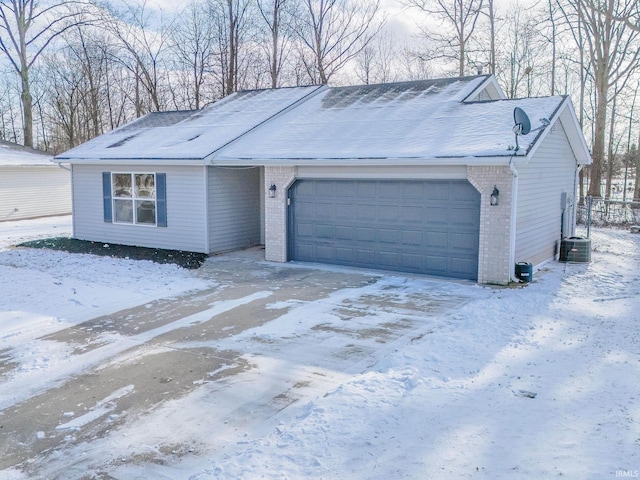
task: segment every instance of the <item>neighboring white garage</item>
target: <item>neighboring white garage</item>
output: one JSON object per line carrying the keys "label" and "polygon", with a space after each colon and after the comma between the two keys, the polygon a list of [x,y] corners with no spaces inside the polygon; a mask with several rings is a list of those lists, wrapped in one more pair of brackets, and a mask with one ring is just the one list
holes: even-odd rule
{"label": "neighboring white garage", "polygon": [[71,199],[71,178],[70,171],[52,162],[53,157],[43,152],[5,141],[0,141],[0,221],[7,221],[49,216],[70,214],[72,210]]}

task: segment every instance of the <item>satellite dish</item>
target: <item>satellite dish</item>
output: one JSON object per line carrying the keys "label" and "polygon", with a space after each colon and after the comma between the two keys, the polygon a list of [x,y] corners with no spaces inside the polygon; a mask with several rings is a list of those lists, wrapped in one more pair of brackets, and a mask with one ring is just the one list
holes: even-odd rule
{"label": "satellite dish", "polygon": [[514,128],[514,132],[517,135],[527,135],[531,130],[531,124],[530,120],[528,116],[522,108],[516,107],[514,110],[514,121],[515,125]]}
{"label": "satellite dish", "polygon": [[528,116],[522,108],[516,107],[514,110],[514,124],[513,131],[515,134],[516,146],[515,151],[517,152],[519,149],[518,140],[518,136],[523,135],[527,135],[531,130],[531,124],[530,120]]}

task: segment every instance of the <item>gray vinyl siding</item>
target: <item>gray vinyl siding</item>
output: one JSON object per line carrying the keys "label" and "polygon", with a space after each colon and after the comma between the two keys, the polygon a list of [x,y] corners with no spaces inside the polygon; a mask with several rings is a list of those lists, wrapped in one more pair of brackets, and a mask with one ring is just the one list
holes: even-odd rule
{"label": "gray vinyl siding", "polygon": [[215,253],[244,248],[261,244],[261,229],[260,168],[238,168],[208,167],[208,183],[209,253]]}
{"label": "gray vinyl siding", "polygon": [[[196,166],[164,166],[108,165],[73,165],[74,227],[74,238],[118,244],[208,253],[206,231],[206,203],[204,167]],[[104,222],[103,207],[102,172],[145,173],[166,173],[167,227],[116,224]]]}
{"label": "gray vinyl siding", "polygon": [[[536,265],[553,258],[558,252],[562,234],[562,212],[561,201],[562,193],[566,192],[570,200],[570,206],[565,213],[570,216],[567,223],[573,226],[573,207],[575,199],[575,183],[576,161],[561,123],[558,121],[554,131],[547,136],[527,165],[518,166],[518,191],[515,262],[529,262]],[[571,232],[564,232],[565,236],[571,235]]]}
{"label": "gray vinyl siding", "polygon": [[58,215],[71,214],[71,176],[69,171],[53,165],[49,166],[0,166],[0,221],[7,221]]}

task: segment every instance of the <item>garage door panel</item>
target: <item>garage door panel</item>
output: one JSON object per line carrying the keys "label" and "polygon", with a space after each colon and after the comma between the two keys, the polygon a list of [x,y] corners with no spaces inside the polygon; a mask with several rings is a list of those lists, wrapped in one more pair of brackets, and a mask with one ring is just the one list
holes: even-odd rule
{"label": "garage door panel", "polygon": [[447,232],[430,232],[426,234],[424,243],[426,247],[434,249],[440,249],[447,250],[449,246],[449,238]]}
{"label": "garage door panel", "polygon": [[401,190],[401,195],[402,199],[407,200],[412,200],[420,202],[423,200],[424,194],[424,190],[422,186],[419,182],[415,182],[409,183],[404,182],[403,188]]}
{"label": "garage door panel", "polygon": [[354,228],[350,226],[339,226],[339,225],[335,227],[335,236],[336,240],[354,240]]}
{"label": "garage door panel", "polygon": [[356,255],[356,249],[352,248],[336,247],[334,251],[337,263],[342,264],[346,264],[354,259]]}
{"label": "garage door panel", "polygon": [[445,226],[449,224],[450,220],[450,216],[448,210],[445,208],[427,207],[429,208],[425,208],[425,221],[433,225],[441,225]]}
{"label": "garage door panel", "polygon": [[309,223],[301,223],[297,225],[296,226],[296,232],[297,236],[301,239],[305,238],[303,237],[313,238],[314,234],[314,225]]}
{"label": "garage door panel", "polygon": [[316,245],[316,255],[320,261],[324,262],[332,260],[334,257],[333,247],[326,245]]}
{"label": "garage door panel", "polygon": [[402,245],[409,246],[415,246],[417,247],[422,245],[422,231],[412,231],[404,230],[399,232],[401,239]]}
{"label": "garage door panel", "polygon": [[385,229],[381,228],[377,230],[377,241],[381,243],[394,244],[394,245],[398,243],[398,231],[393,229]]}
{"label": "garage door panel", "polygon": [[434,274],[440,274],[444,275],[447,269],[448,260],[445,256],[425,255],[424,260],[425,269],[434,272]]}
{"label": "garage door panel", "polygon": [[375,238],[375,230],[372,228],[368,228],[362,227],[360,228],[356,228],[356,241],[361,242],[369,243],[374,242]]}
{"label": "garage door panel", "polygon": [[317,203],[315,206],[315,217],[319,219],[324,219],[333,220],[335,216],[335,205],[327,203]]}
{"label": "garage door panel", "polygon": [[397,223],[400,218],[400,208],[396,206],[382,205],[378,207],[376,220],[385,223],[390,222]]}
{"label": "garage door panel", "polygon": [[400,222],[408,224],[419,222],[419,223],[423,223],[423,208],[419,206],[407,206],[400,209],[400,213],[399,218]]}
{"label": "garage door panel", "polygon": [[366,249],[358,249],[356,252],[356,258],[357,262],[363,266],[370,266],[375,265],[375,251]]}
{"label": "garage door panel", "polygon": [[466,181],[448,180],[411,181],[406,180],[297,180],[290,190],[289,257],[295,260],[328,263],[473,279],[477,279],[479,236],[480,194]]}
{"label": "garage door panel", "polygon": [[344,203],[337,203],[335,209],[335,219],[341,221],[352,221],[357,219],[356,211],[356,207],[351,202],[350,204]]}
{"label": "garage door panel", "polygon": [[450,263],[451,265],[451,271],[461,275],[468,271],[471,267],[472,268],[474,263],[477,263],[477,260],[466,258],[468,259],[462,258],[453,258]]}
{"label": "garage door panel", "polygon": [[378,198],[387,199],[396,199],[396,200],[400,198],[401,186],[401,182],[393,182],[389,181],[384,183],[377,183],[377,188]]}
{"label": "garage door panel", "polygon": [[324,239],[328,239],[332,240],[334,237],[334,228],[332,225],[328,225],[318,224],[320,225],[316,225],[315,231],[315,235],[317,238]]}
{"label": "garage door panel", "polygon": [[468,227],[474,225],[474,216],[475,212],[466,208],[453,208],[449,211],[451,216],[453,225],[468,226]]}
{"label": "garage door panel", "polygon": [[449,186],[443,183],[437,184],[434,183],[430,188],[428,194],[429,192],[429,199],[433,201],[445,201],[449,200],[450,196],[450,190]]}
{"label": "garage door panel", "polygon": [[374,182],[356,182],[356,195],[358,199],[375,198],[377,191],[376,186]]}
{"label": "garage door panel", "polygon": [[472,253],[476,251],[477,240],[474,234],[469,233],[467,234],[451,234],[451,247],[459,251],[471,252]]}
{"label": "garage door panel", "polygon": [[357,215],[356,218],[359,221],[367,221],[372,222],[376,220],[376,205],[368,204],[358,205],[356,208]]}
{"label": "garage door panel", "polygon": [[395,268],[400,265],[400,256],[398,253],[390,251],[380,251],[378,257],[378,262],[382,267],[390,269],[391,268]]}
{"label": "garage door panel", "polygon": [[334,197],[342,199],[346,198],[349,199],[353,199],[356,194],[353,184],[342,182],[333,182],[334,186],[334,194],[333,192]]}
{"label": "garage door panel", "polygon": [[403,254],[400,259],[399,268],[400,271],[420,271],[421,269],[420,264],[421,266],[422,259],[421,255],[417,254]]}

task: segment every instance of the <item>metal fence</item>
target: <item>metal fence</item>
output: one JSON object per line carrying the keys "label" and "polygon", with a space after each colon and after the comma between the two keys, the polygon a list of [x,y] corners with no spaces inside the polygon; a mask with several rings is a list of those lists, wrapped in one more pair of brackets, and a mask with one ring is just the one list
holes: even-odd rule
{"label": "metal fence", "polygon": [[622,226],[629,225],[640,225],[640,202],[628,201],[611,200],[599,198],[586,197],[583,204],[579,205],[577,209],[577,223],[588,226],[613,226],[618,225]]}

